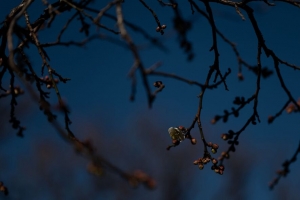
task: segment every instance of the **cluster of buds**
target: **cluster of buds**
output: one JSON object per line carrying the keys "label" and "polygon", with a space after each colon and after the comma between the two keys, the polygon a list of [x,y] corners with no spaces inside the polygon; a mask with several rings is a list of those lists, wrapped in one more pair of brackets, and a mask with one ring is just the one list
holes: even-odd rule
{"label": "cluster of buds", "polygon": [[153,83],[153,86],[157,88],[161,87],[163,85],[162,81],[157,81]]}
{"label": "cluster of buds", "polygon": [[217,148],[218,150],[219,146],[218,144],[213,144],[212,142],[208,142],[207,145],[209,147],[211,147],[211,151],[213,154],[217,153]]}
{"label": "cluster of buds", "polygon": [[164,30],[164,28],[165,30],[167,26],[165,25],[161,25],[163,26],[159,26],[156,28],[156,32],[160,32]]}
{"label": "cluster of buds", "polygon": [[17,96],[20,95],[24,93],[24,89],[23,91],[19,86],[16,86],[12,89],[10,85],[10,89],[6,91],[6,94],[12,94],[12,91],[16,97]]}
{"label": "cluster of buds", "polygon": [[222,152],[220,157],[217,159],[221,160],[225,159],[223,158],[229,159],[230,155],[229,157],[229,153],[225,152]]}
{"label": "cluster of buds", "polygon": [[222,165],[219,165],[216,164],[212,165],[211,169],[215,171],[217,173],[221,175],[223,175],[223,173],[225,169],[226,168]]}
{"label": "cluster of buds", "polygon": [[157,185],[155,180],[147,174],[144,172],[140,170],[136,170],[133,174],[133,175],[129,177],[129,182],[133,187],[137,187],[140,183],[144,184],[146,187],[150,189],[154,189],[156,186]]}
{"label": "cluster of buds", "polygon": [[221,134],[221,138],[226,141],[226,140],[231,139],[232,139],[235,134],[235,132],[231,130],[229,130],[228,133],[225,133]]}
{"label": "cluster of buds", "polygon": [[[41,80],[46,83],[46,87],[49,89],[53,87],[53,85],[54,87],[53,82],[49,76],[44,76],[46,77],[42,77]],[[55,84],[56,84],[60,81],[58,79],[54,79]]]}
{"label": "cluster of buds", "polygon": [[224,170],[225,169],[223,165],[218,165],[218,160],[214,158],[212,158],[208,155],[209,156],[204,156],[203,158],[199,158],[199,159],[194,161],[194,165],[198,165],[198,166],[200,170],[204,169],[204,165],[205,165],[211,161],[213,165],[212,164],[211,169],[215,171],[217,173],[221,175],[223,174]]}
{"label": "cluster of buds", "polygon": [[211,160],[212,159],[208,156],[204,156],[206,157],[200,158],[199,159],[194,161],[194,165],[198,165],[199,169],[202,170],[203,169],[205,164],[209,163]]}

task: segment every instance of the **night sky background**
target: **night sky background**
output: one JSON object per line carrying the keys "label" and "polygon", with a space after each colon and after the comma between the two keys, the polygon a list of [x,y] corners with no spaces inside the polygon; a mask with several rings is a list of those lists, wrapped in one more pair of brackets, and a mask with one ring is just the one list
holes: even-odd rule
{"label": "night sky background", "polygon": [[[299,189],[300,163],[296,162],[291,165],[291,173],[280,181],[273,191],[269,190],[268,183],[273,179],[284,160],[291,158],[299,145],[299,115],[295,113],[288,114],[285,112],[269,126],[267,120],[268,116],[277,113],[288,99],[275,73],[267,79],[262,79],[258,105],[258,110],[261,122],[255,126],[251,125],[241,134],[237,150],[225,164],[226,170],[222,176],[210,171],[210,163],[201,171],[192,162],[203,155],[203,147],[198,128],[194,128],[191,133],[199,141],[194,147],[187,139],[176,147],[166,152],[166,147],[172,142],[167,131],[169,127],[182,125],[188,127],[192,122],[197,111],[200,91],[199,87],[165,77],[149,76],[149,82],[153,91],[152,83],[160,79],[166,86],[157,96],[151,109],[148,108],[147,98],[139,71],[137,75],[137,91],[135,101],[130,102],[131,80],[127,75],[134,61],[133,56],[119,36],[91,25],[91,34],[98,32],[116,39],[119,43],[115,44],[102,39],[94,40],[83,47],[68,47],[60,46],[47,48],[51,66],[64,77],[72,78],[67,84],[58,84],[62,96],[70,108],[71,129],[79,139],[91,139],[99,154],[126,171],[143,170],[157,181],[157,189],[151,190],[141,186],[133,190],[128,183],[116,175],[108,171],[102,177],[96,177],[86,171],[87,160],[77,155],[72,147],[59,136],[27,92],[18,99],[17,115],[26,129],[24,138],[18,138],[8,122],[10,109],[9,98],[1,99],[0,170],[0,179],[9,189],[10,193],[7,198],[0,192],[0,199],[203,199],[299,199]],[[212,44],[211,27],[205,18],[197,13],[192,16],[189,1],[180,1],[178,6],[183,17],[192,22],[192,29],[188,32],[187,39],[192,43],[195,57],[192,61],[187,61],[187,56],[180,47],[177,34],[172,24],[174,13],[171,7],[163,7],[156,1],[146,1],[157,14],[162,24],[166,24],[167,28],[163,37],[155,31],[157,25],[151,13],[138,1],[126,1],[123,5],[125,19],[144,29],[166,47],[165,51],[158,49],[141,35],[127,28],[135,44],[139,46],[143,64],[147,68],[158,62],[163,62],[158,71],[173,73],[189,79],[204,83],[208,70],[214,59],[213,52],[208,52]],[[218,37],[220,57],[220,68],[223,74],[230,67],[232,71],[227,80],[229,92],[221,85],[216,89],[206,91],[203,102],[202,122],[206,140],[219,144],[220,148],[217,155],[228,149],[228,144],[219,137],[230,129],[235,131],[240,130],[253,111],[253,103],[245,107],[238,118],[231,116],[227,123],[219,122],[214,125],[209,122],[217,114],[222,114],[224,109],[231,110],[235,96],[251,97],[256,89],[256,75],[243,67],[244,81],[239,81],[237,76],[238,70],[236,58],[232,48]],[[273,8],[261,2],[254,2],[249,4],[255,10],[254,14],[268,46],[283,60],[300,66],[299,53],[300,13],[297,7],[278,2]],[[233,8],[211,3],[217,27],[227,38],[236,44],[242,58],[252,65],[256,65],[257,40],[249,19],[242,10],[246,19],[244,22]],[[74,11],[57,16],[50,29],[46,28],[38,33],[41,42],[54,42],[59,32]],[[300,98],[299,85],[299,72],[280,64],[280,69],[287,85],[295,99]],[[76,19],[63,36],[62,41],[82,41],[86,36],[79,32],[81,25]],[[29,8],[30,21],[35,21],[42,13],[44,6],[41,1],[35,1]],[[36,71],[40,71],[41,61],[35,46],[25,49]],[[1,22],[12,8],[18,5],[20,1],[3,0],[0,7],[0,16]],[[272,60],[262,53],[262,66],[267,67],[275,72]],[[116,21],[103,17],[101,22],[117,31]],[[106,5],[108,1],[97,2],[89,6],[99,9]],[[53,105],[58,102],[53,89],[50,101]],[[63,123],[63,114],[57,112],[59,121]],[[4,86],[9,86],[9,77],[5,77]],[[205,11],[204,5],[197,1],[198,5]],[[108,13],[116,15],[113,7]],[[24,18],[17,22],[24,25]]]}

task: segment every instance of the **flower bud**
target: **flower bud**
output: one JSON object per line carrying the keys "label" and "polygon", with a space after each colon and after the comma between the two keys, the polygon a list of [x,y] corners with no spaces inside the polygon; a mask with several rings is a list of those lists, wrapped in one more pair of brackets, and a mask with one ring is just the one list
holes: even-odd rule
{"label": "flower bud", "polygon": [[220,164],[219,169],[224,171],[225,169],[225,168],[222,164],[221,166]]}
{"label": "flower bud", "polygon": [[198,141],[194,138],[193,139],[192,137],[191,142],[194,146],[197,142]]}
{"label": "flower bud", "polygon": [[242,80],[240,81],[244,80],[244,77],[242,73],[238,73],[238,75],[237,75],[239,80]]}
{"label": "flower bud", "polygon": [[272,123],[274,119],[274,117],[272,116],[268,116],[268,123]]}
{"label": "flower bud", "polygon": [[208,164],[206,163],[210,162],[210,158],[206,157],[204,157],[204,159],[203,157],[201,161],[205,164]]}
{"label": "flower bud", "polygon": [[213,144],[212,147],[212,148],[217,150],[219,147],[217,144]]}
{"label": "flower bud", "polygon": [[217,150],[213,148],[212,147],[211,151],[213,154],[217,153]]}
{"label": "flower bud", "polygon": [[228,134],[223,134],[222,133],[221,138],[226,141],[227,139],[228,141]]}
{"label": "flower bud", "polygon": [[199,164],[198,166],[201,171],[204,167],[204,164]]}
{"label": "flower bud", "polygon": [[225,152],[222,152],[221,155],[222,157],[229,158],[229,154]]}
{"label": "flower bud", "polygon": [[176,140],[172,140],[172,143],[175,145],[179,145],[180,141]]}
{"label": "flower bud", "polygon": [[153,84],[153,86],[158,88],[162,85],[162,81],[155,81]]}
{"label": "flower bud", "polygon": [[212,162],[213,164],[217,164],[218,162],[218,160],[214,158],[213,157]]}

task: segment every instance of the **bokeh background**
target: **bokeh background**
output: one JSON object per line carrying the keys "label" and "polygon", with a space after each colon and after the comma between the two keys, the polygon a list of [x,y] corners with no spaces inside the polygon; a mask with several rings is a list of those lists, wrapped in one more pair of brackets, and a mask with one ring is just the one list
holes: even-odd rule
{"label": "bokeh background", "polygon": [[[63,76],[72,79],[66,84],[59,83],[59,88],[64,99],[71,109],[72,130],[79,139],[89,138],[97,148],[97,152],[126,171],[143,170],[156,179],[158,185],[154,191],[141,186],[133,190],[128,183],[116,175],[108,171],[101,177],[96,177],[86,171],[88,161],[75,153],[74,149],[59,136],[27,93],[18,99],[18,108],[17,115],[21,120],[21,124],[27,127],[24,138],[18,138],[8,122],[9,116],[9,99],[1,99],[0,170],[0,178],[10,190],[8,198],[1,194],[0,199],[170,199],[299,199],[299,161],[291,165],[291,173],[278,184],[273,191],[269,191],[268,184],[276,175],[276,170],[281,169],[281,163],[293,155],[299,143],[299,115],[285,113],[269,126],[266,118],[278,112],[288,99],[285,94],[275,74],[261,81],[258,108],[261,122],[255,126],[251,125],[242,133],[237,150],[225,164],[226,169],[223,176],[215,174],[208,165],[201,171],[192,162],[202,156],[203,147],[198,129],[193,129],[192,134],[199,142],[193,147],[188,140],[167,152],[166,148],[171,142],[167,129],[172,126],[190,126],[197,111],[200,88],[167,78],[151,76],[149,80],[150,84],[160,79],[167,86],[157,97],[152,108],[148,108],[146,94],[139,75],[135,102],[130,102],[131,81],[127,75],[134,61],[132,54],[124,45],[117,45],[105,40],[95,40],[82,47],[53,47],[47,49],[51,66]],[[156,0],[147,2],[157,14],[162,24],[166,24],[167,28],[163,36],[155,32],[156,24],[150,12],[138,1],[126,1],[123,5],[125,19],[143,28],[151,35],[159,38],[160,43],[167,47],[167,51],[159,50],[139,34],[128,29],[134,41],[140,48],[140,54],[145,67],[149,67],[158,62],[162,62],[162,66],[157,70],[176,74],[203,83],[209,68],[213,61],[213,52],[209,52],[212,42],[211,29],[206,19],[197,13],[192,15],[188,1],[179,1],[179,8],[183,17],[192,22],[192,27],[187,36],[192,43],[195,57],[192,62],[187,61],[187,56],[180,47],[177,34],[172,25],[174,14],[172,8],[160,6]],[[207,140],[219,144],[220,152],[227,149],[227,144],[219,136],[230,129],[239,130],[244,124],[252,112],[253,104],[249,105],[240,112],[239,118],[230,117],[227,123],[219,122],[213,126],[210,121],[217,114],[222,114],[224,109],[230,109],[235,96],[250,97],[256,90],[256,75],[244,68],[245,81],[239,81],[237,77],[238,69],[236,59],[231,47],[218,38],[221,71],[225,72],[230,67],[232,71],[227,80],[229,91],[225,91],[223,85],[213,90],[208,90],[205,94],[202,116],[203,127]],[[261,2],[252,2],[251,5],[267,44],[282,59],[299,65],[299,31],[299,8],[279,2],[273,8]],[[236,43],[242,58],[255,66],[256,58],[257,41],[249,20],[243,21],[234,9],[212,3],[216,26],[229,39]],[[57,17],[50,29],[44,29],[39,34],[39,39],[43,42],[54,42],[59,32],[74,11]],[[299,96],[299,73],[285,66],[280,66],[285,81],[296,100]],[[80,23],[75,21],[62,37],[62,41],[81,41],[86,37],[79,33]],[[13,7],[17,6],[21,1],[3,0],[0,7],[0,19],[3,20]],[[29,9],[30,18],[33,22],[41,14],[44,7],[41,1],[35,1]],[[41,60],[33,46],[27,52],[37,72],[41,64]],[[123,42],[120,37],[92,26],[91,33],[99,32]],[[102,23],[117,30],[115,21],[103,17]],[[262,64],[273,70],[272,60],[263,55]],[[106,5],[109,1],[97,2],[91,5],[98,10]],[[58,103],[53,90],[50,102]],[[63,115],[58,114],[58,120],[63,121]],[[111,9],[108,13],[115,14],[115,10]],[[204,6],[199,2],[200,7],[205,10]],[[19,24],[25,23],[21,18]]]}

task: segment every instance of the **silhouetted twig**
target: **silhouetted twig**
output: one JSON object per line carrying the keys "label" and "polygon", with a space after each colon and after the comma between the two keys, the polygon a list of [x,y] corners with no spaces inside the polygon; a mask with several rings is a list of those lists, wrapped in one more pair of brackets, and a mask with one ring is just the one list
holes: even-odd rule
{"label": "silhouetted twig", "polygon": [[283,168],[282,170],[278,170],[277,173],[277,177],[270,182],[269,184],[269,188],[272,190],[275,186],[276,185],[277,185],[279,181],[282,177],[286,177],[287,175],[290,171],[290,165],[296,161],[297,157],[297,156],[300,152],[300,142],[299,144],[296,151],[290,160],[287,160],[282,164]]}

